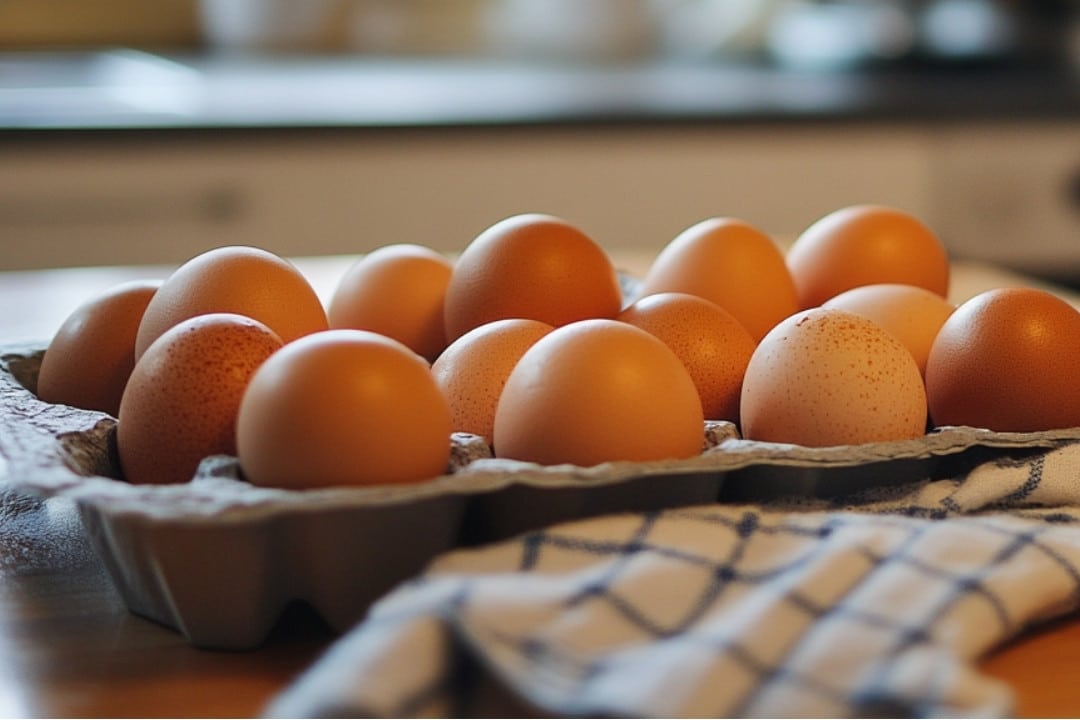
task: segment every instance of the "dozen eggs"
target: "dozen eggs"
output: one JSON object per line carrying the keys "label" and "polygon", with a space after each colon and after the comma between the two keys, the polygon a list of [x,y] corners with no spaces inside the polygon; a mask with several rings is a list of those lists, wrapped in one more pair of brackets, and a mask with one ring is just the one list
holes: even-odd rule
{"label": "dozen eggs", "polygon": [[764,232],[737,218],[709,218],[686,229],[660,251],[632,297],[625,297],[616,268],[601,245],[567,220],[539,213],[511,216],[482,231],[454,260],[421,245],[391,244],[361,257],[344,273],[326,306],[293,264],[263,249],[232,246],[216,248],[188,260],[163,280],[120,285],[88,300],[67,318],[44,353],[37,385],[42,400],[106,412],[117,417],[117,451],[123,476],[132,483],[183,483],[206,455],[233,454],[253,484],[288,488],[416,482],[445,473],[454,431],[485,436],[496,456],[548,465],[679,459],[701,453],[704,420],[729,420],[750,440],[827,447],[920,437],[932,426],[964,425],[1023,432],[1080,425],[1080,377],[1072,369],[1080,350],[1080,311],[1049,292],[1022,287],[990,290],[955,306],[948,299],[950,265],[944,245],[920,220],[895,208],[860,204],[831,212],[807,228],[786,251]]}

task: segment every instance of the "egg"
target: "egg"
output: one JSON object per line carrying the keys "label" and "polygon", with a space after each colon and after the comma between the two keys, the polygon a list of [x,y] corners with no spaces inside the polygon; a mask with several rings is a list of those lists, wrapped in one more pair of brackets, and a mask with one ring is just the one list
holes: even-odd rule
{"label": "egg", "polygon": [[725,309],[743,324],[756,342],[777,323],[799,309],[794,282],[787,267],[782,251],[772,238],[743,220],[727,217],[705,219],[686,229],[666,245],[654,260],[642,281],[640,296],[664,292],[681,292],[697,295],[713,302]]}
{"label": "egg", "polygon": [[917,286],[887,283],[861,286],[845,291],[823,303],[822,307],[846,310],[868,318],[896,336],[912,354],[921,372],[925,374],[925,367],[930,348],[940,328],[956,308],[950,301],[938,294]]}
{"label": "egg", "polygon": [[543,214],[522,214],[503,219],[485,230],[468,244],[457,259],[446,293],[445,314],[447,341],[451,342],[473,328],[494,320],[518,317],[538,320],[557,327],[574,321],[591,318],[614,318],[622,306],[622,292],[615,268],[604,249],[581,230],[563,219]]}
{"label": "egg", "polygon": [[451,425],[449,409],[432,376],[429,364],[404,344],[374,332],[350,329],[335,329],[309,335],[289,343],[258,369],[244,394],[239,411],[236,432],[239,463],[246,479],[256,485],[294,489],[330,486],[373,485],[421,482],[445,473],[449,465]]}
{"label": "egg", "polygon": [[781,322],[760,341],[747,367],[742,389],[740,430],[746,439],[809,446],[835,446],[918,438],[926,432],[927,402],[922,377],[910,352],[896,337],[866,318],[842,310],[817,308],[799,312]]}
{"label": "egg", "polygon": [[309,333],[327,329],[326,312],[310,283],[293,264],[274,254],[259,248],[243,246],[224,246],[207,251],[185,262],[168,276],[147,306],[137,333],[135,350],[137,358],[167,329],[185,319],[207,313],[235,313],[258,320],[273,329],[285,343]]}
{"label": "egg", "polygon": [[487,323],[471,330],[457,339],[432,364],[432,373],[450,408],[453,430],[484,436],[490,441],[493,435],[494,417],[499,397],[512,370],[526,350],[542,337],[553,330],[553,326],[540,321],[521,318],[508,318]]}
{"label": "egg", "polygon": [[135,339],[145,308],[162,282],[158,280],[129,281],[111,287],[80,304],[63,322],[51,340],[42,359],[37,384],[37,395],[44,401],[104,412],[115,417],[119,411],[120,400],[135,363]]}
{"label": "egg", "polygon": [[537,341],[523,355],[510,374],[496,408],[493,439],[495,456],[549,465],[567,463],[586,467],[609,461],[643,461],[684,458],[700,453],[704,442],[704,421],[701,403],[691,377],[677,356],[660,340],[637,327],[611,319],[589,319],[558,327]]}
{"label": "egg", "polygon": [[430,361],[434,360],[447,345],[444,321],[444,300],[453,265],[449,258],[427,247],[413,244],[395,244],[379,248],[358,259],[344,273],[332,295],[327,310],[329,327],[369,330],[398,340]]}
{"label": "egg", "polygon": [[213,454],[236,454],[235,431],[238,409],[244,391],[255,370],[283,345],[280,337],[260,321],[230,313],[212,313],[187,319],[170,328],[152,343],[136,363],[121,399],[117,423],[117,451],[124,479],[137,484],[181,483],[190,480],[202,459]]}
{"label": "egg", "polygon": [[1080,354],[1080,311],[1054,294],[1038,288],[992,288],[961,303],[941,328],[931,348],[926,365],[926,385],[931,418],[938,425],[968,425],[997,431],[1028,432],[1080,426],[1080,375],[1077,371]]}
{"label": "egg", "polygon": [[877,205],[854,205],[831,212],[810,225],[793,242],[786,255],[787,263],[796,285],[800,307],[809,308],[818,306],[841,292],[861,285],[896,283],[922,287],[943,297],[948,295],[950,270],[946,248],[937,236],[919,219],[900,209]]}
{"label": "egg", "polygon": [[697,296],[684,293],[660,293],[641,298],[623,311],[617,319],[645,330],[662,341],[680,358],[694,382],[700,397],[705,417],[712,420],[726,420],[737,423],[739,419],[739,406],[743,376],[756,344],[749,332],[733,315],[714,303]]}

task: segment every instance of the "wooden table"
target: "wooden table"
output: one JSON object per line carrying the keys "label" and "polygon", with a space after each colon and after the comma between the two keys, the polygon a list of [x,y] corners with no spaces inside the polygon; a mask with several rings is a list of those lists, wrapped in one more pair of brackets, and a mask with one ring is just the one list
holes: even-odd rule
{"label": "wooden table", "polygon": [[[90,550],[72,506],[63,500],[29,501],[0,493],[0,715],[52,717],[240,717],[260,714],[268,700],[314,660],[334,638],[316,619],[301,612],[290,614],[262,648],[246,653],[194,649],[177,633],[128,612],[113,589],[100,561]],[[1016,692],[1020,716],[1080,716],[1080,614],[1029,632],[980,663],[982,671],[1011,683]],[[48,338],[67,314],[84,298],[117,282],[140,277],[163,277],[169,268],[92,268],[0,274],[0,341]],[[958,264],[953,278],[954,300],[967,297],[982,289],[1000,285],[1033,284],[1029,279],[977,265]],[[352,258],[309,258],[296,260],[324,298]],[[649,260],[646,254],[626,254],[616,257],[621,267],[640,272]]]}

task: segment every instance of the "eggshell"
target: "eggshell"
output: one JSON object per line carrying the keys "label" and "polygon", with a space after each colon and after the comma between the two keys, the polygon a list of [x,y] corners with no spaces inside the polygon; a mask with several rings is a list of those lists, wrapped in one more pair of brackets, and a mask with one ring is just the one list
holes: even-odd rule
{"label": "eggshell", "polygon": [[369,330],[398,340],[432,362],[447,345],[444,320],[444,301],[453,266],[449,258],[429,248],[413,244],[395,244],[379,248],[357,260],[342,276],[329,302],[327,313],[330,329],[347,328]]}
{"label": "eggshell", "polygon": [[842,310],[819,308],[800,312],[781,322],[759,343],[746,369],[741,396],[741,432],[746,439],[810,446],[830,446],[913,439],[925,434],[927,415],[926,396],[920,371],[907,348],[893,335],[866,318]]}
{"label": "eggshell", "polygon": [[799,235],[788,250],[786,260],[797,289],[799,305],[803,308],[816,307],[843,291],[863,285],[893,283],[919,286],[944,297],[948,295],[950,271],[947,251],[940,239],[919,219],[900,209],[877,205],[854,205],[834,211],[817,220]]}
{"label": "eggshell", "polygon": [[954,312],[955,306],[941,295],[913,285],[895,284],[876,284],[857,287],[839,294],[825,302],[822,307],[846,310],[868,318],[893,334],[908,348],[920,369],[925,374],[926,361],[935,338],[945,321]]}
{"label": "eggshell", "polygon": [[504,219],[488,228],[467,245],[457,260],[446,292],[445,313],[447,340],[451,342],[473,328],[498,319],[519,317],[538,320],[557,327],[574,321],[591,318],[614,318],[622,307],[622,293],[616,270],[603,248],[581,230],[561,218],[540,214],[523,214]]}
{"label": "eggshell", "polygon": [[756,344],[748,331],[733,315],[714,303],[697,296],[684,293],[660,293],[641,298],[623,311],[617,319],[645,330],[662,341],[680,358],[697,387],[706,419],[738,422],[741,388],[745,370]]}
{"label": "eggshell", "polygon": [[1030,288],[1001,288],[983,292],[960,304],[942,327],[931,348],[926,366],[926,383],[930,413],[934,423],[942,425],[967,425],[1002,432],[1031,432],[1080,426],[1080,311],[1048,291]]}
{"label": "eggshell", "polygon": [[42,361],[37,384],[38,396],[45,401],[105,412],[115,417],[118,413],[122,394],[135,363],[135,340],[140,322],[148,303],[161,284],[160,279],[120,283],[83,302],[66,318],[50,342]]}
{"label": "eggshell", "polygon": [[256,368],[282,346],[281,338],[261,322],[232,313],[212,313],[187,319],[170,328],[151,344],[136,363],[122,397],[117,423],[117,448],[123,475],[129,482],[161,484],[186,482],[192,478],[200,461],[211,454],[236,454],[235,431],[238,408],[245,388]]}
{"label": "eggshell", "polygon": [[258,320],[273,329],[285,343],[309,333],[327,329],[326,313],[316,293],[302,273],[287,260],[260,248],[241,246],[226,246],[210,250],[187,261],[168,276],[146,308],[136,338],[136,359],[163,332],[184,319],[207,313],[235,313]]}
{"label": "eggshell", "polygon": [[681,292],[697,295],[713,302],[725,309],[743,324],[756,342],[778,322],[798,310],[795,286],[779,246],[765,233],[742,220],[726,217],[705,219],[688,228],[666,245],[656,257],[642,281],[640,296],[665,292]]}
{"label": "eggshell", "polygon": [[267,361],[253,377],[240,406],[236,432],[239,462],[247,479],[256,485],[296,489],[325,486],[406,483],[428,480],[448,471],[451,425],[449,408],[435,383],[428,362],[400,342],[366,330],[337,329],[306,336],[287,345]]}
{"label": "eggshell", "polygon": [[487,323],[467,332],[450,345],[432,364],[432,373],[449,406],[454,430],[479,435],[491,440],[493,433],[494,418],[499,397],[512,370],[526,350],[542,337],[554,329],[550,324],[523,318],[510,318]]}
{"label": "eggshell", "polygon": [[704,442],[704,421],[701,403],[691,377],[677,356],[663,342],[641,329],[615,320],[593,319],[572,323],[551,331],[528,349],[511,372],[497,405],[494,424],[494,449],[496,456],[549,465],[567,463],[584,466],[619,460],[642,461],[689,457],[700,453]]}

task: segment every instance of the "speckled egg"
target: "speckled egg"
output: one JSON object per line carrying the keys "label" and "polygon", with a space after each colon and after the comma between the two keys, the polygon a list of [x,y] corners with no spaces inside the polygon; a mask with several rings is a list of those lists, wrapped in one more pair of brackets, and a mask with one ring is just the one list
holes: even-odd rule
{"label": "speckled egg", "polygon": [[552,325],[540,321],[523,318],[509,318],[484,324],[462,335],[441,354],[432,365],[432,373],[450,408],[454,430],[484,436],[491,442],[496,408],[503,388],[511,372],[521,357],[534,343],[554,329]]}
{"label": "speckled egg", "polygon": [[927,401],[921,373],[911,353],[895,336],[868,319],[843,310],[818,308],[797,313],[781,322],[762,339],[749,362],[743,382],[741,402],[741,432],[748,439],[811,446],[834,446],[916,438],[926,433]]}
{"label": "speckled egg", "polygon": [[279,336],[260,321],[230,313],[214,313],[198,316],[178,323],[155,340],[136,363],[121,399],[117,424],[117,449],[124,479],[134,483],[178,483],[190,480],[202,459],[212,454],[236,454],[235,426],[241,398],[255,370],[283,344]]}
{"label": "speckled egg", "polygon": [[673,350],[686,367],[698,390],[706,419],[738,422],[741,387],[745,370],[756,344],[749,332],[733,315],[714,303],[701,297],[684,293],[659,293],[641,298],[623,311],[616,319],[643,329],[660,339]]}

